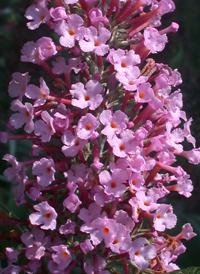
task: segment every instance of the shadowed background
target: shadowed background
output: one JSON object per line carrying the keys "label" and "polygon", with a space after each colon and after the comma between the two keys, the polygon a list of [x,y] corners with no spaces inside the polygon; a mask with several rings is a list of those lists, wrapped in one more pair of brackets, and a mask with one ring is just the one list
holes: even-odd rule
{"label": "shadowed background", "polygon": [[[200,4],[199,0],[175,0],[176,10],[172,13],[166,15],[162,17],[163,28],[169,25],[173,21],[179,23],[180,27],[178,33],[168,34],[169,42],[162,53],[151,56],[158,62],[167,63],[173,68],[178,68],[182,76],[183,83],[180,87],[183,93],[184,109],[188,118],[193,117],[192,132],[197,141],[197,147],[200,146],[200,87],[199,89],[200,80]],[[48,29],[45,25],[41,25],[36,31],[31,31],[26,28],[26,20],[24,17],[25,10],[34,1],[26,0],[10,0],[4,1],[0,0],[0,100],[0,131],[5,131],[8,120],[11,114],[9,107],[11,100],[8,95],[7,90],[8,84],[11,79],[13,73],[18,71],[22,73],[29,71],[33,78],[39,78],[40,69],[36,65],[20,62],[20,51],[24,43],[28,41],[35,41],[44,35],[48,36]],[[193,196],[188,199],[184,197],[176,195],[171,195],[169,201],[174,206],[174,210],[178,217],[178,223],[176,227],[171,233],[175,235],[179,233],[184,223],[190,222],[198,236],[189,241],[184,243],[187,247],[187,251],[176,262],[181,268],[192,266],[200,266],[200,262],[198,254],[200,253],[200,167],[189,165],[184,159],[180,159],[179,163],[191,176],[194,186]],[[24,207],[17,208],[14,203],[11,189],[11,185],[2,175],[7,165],[6,161],[1,161],[0,168],[0,202],[5,205],[20,218],[27,218],[27,213]],[[18,142],[10,141],[7,145],[0,144],[0,160],[6,152],[15,155],[19,161],[25,160],[30,150],[30,142]],[[0,252],[2,252],[3,245],[0,241]],[[184,149],[188,150],[192,148],[186,145]]]}

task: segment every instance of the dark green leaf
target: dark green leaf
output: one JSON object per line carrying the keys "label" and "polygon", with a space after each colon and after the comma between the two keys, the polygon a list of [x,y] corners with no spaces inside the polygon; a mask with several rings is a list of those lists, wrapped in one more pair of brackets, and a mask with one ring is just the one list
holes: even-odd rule
{"label": "dark green leaf", "polygon": [[188,267],[190,268],[186,268],[181,270],[170,272],[172,274],[200,274],[200,267]]}

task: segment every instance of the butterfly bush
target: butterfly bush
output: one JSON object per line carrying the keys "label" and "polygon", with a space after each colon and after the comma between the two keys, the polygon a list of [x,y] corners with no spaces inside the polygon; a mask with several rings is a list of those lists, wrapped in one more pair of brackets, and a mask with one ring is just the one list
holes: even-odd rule
{"label": "butterfly bush", "polygon": [[[170,193],[175,192],[189,198],[193,189],[190,177],[177,162],[177,156],[186,158],[188,162],[197,165],[200,161],[200,148],[195,147],[195,140],[190,131],[192,117],[188,120],[182,108],[183,104],[181,91],[177,87],[183,82],[177,69],[172,69],[166,64],[156,62],[153,55],[163,50],[168,40],[167,36],[168,32],[177,32],[179,25],[174,22],[166,28],[162,28],[161,21],[162,15],[175,11],[175,6],[172,0],[50,0],[36,0],[25,12],[28,29],[34,30],[45,24],[50,28],[52,37],[45,36],[35,41],[28,41],[21,49],[21,61],[32,63],[43,68],[46,73],[36,81],[32,80],[29,72],[15,72],[8,88],[8,93],[13,99],[11,106],[12,114],[8,123],[9,133],[1,132],[0,139],[3,144],[11,140],[29,140],[33,143],[28,160],[20,163],[13,155],[7,154],[2,158],[10,164],[3,174],[14,184],[13,192],[16,206],[25,205],[29,210],[29,216],[27,220],[7,219],[0,224],[19,226],[23,228],[17,240],[17,247],[7,247],[5,253],[9,264],[0,273],[47,273],[58,274],[79,273],[78,269],[87,274],[97,273],[102,274],[115,273],[115,263],[121,264],[125,274],[135,270],[153,273],[166,273],[180,268],[174,262],[186,249],[181,240],[189,240],[196,235],[189,223],[185,224],[178,235],[171,236],[165,231],[176,227],[177,218],[173,211],[173,206],[167,203]],[[185,152],[182,142],[190,142],[191,150]]]}

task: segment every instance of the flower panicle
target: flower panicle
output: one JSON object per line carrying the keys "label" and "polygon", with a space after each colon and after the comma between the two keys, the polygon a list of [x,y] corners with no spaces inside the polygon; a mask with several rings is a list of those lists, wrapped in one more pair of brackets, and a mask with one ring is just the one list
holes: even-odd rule
{"label": "flower panicle", "polygon": [[[11,140],[30,140],[32,147],[27,161],[19,162],[14,156],[7,154],[2,158],[11,165],[3,173],[14,185],[13,190],[16,206],[26,205],[31,211],[27,220],[22,223],[28,229],[17,238],[18,249],[7,247],[5,252],[8,264],[1,272],[6,273],[35,273],[45,271],[54,274],[67,274],[78,268],[84,269],[85,273],[112,273],[116,261],[121,263],[125,274],[134,269],[163,273],[170,272],[179,268],[174,262],[186,249],[181,240],[188,240],[196,235],[190,224],[185,224],[179,234],[171,237],[164,230],[175,228],[177,221],[172,205],[163,202],[172,191],[189,198],[193,189],[190,177],[177,162],[177,156],[184,156],[191,164],[199,164],[200,152],[190,130],[192,118],[188,120],[182,108],[183,104],[181,90],[176,88],[182,81],[181,76],[177,69],[173,70],[166,64],[157,63],[153,55],[163,51],[168,40],[167,33],[178,31],[178,24],[174,22],[167,28],[162,29],[161,16],[172,11],[176,8],[172,0],[139,0],[135,1],[117,0],[104,1],[94,0],[37,0],[26,10],[27,26],[30,30],[36,30],[44,23],[51,29],[54,38],[44,36],[36,41],[27,41],[21,51],[21,61],[32,63],[43,68],[46,72],[46,78],[39,77],[39,85],[33,84],[30,73],[14,72],[7,91],[13,99],[11,106],[12,114],[8,123],[9,132],[0,132],[0,142],[5,143]],[[10,218],[0,220],[2,225],[16,225],[18,220]],[[192,146],[191,151],[185,151],[182,143],[186,140]],[[20,128],[24,130],[25,134],[17,134]],[[25,256],[27,260],[23,262],[20,258]]]}

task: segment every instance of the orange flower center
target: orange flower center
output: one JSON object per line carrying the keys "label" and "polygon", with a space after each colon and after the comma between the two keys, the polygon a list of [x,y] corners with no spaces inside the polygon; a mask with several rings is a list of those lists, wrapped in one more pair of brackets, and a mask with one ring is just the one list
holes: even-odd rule
{"label": "orange flower center", "polygon": [[74,145],[77,146],[79,146],[80,142],[77,140],[76,140]]}
{"label": "orange flower center", "polygon": [[116,128],[116,123],[112,122],[111,125],[112,128]]}
{"label": "orange flower center", "polygon": [[46,169],[47,172],[50,172],[51,170],[50,166],[49,168],[48,166]]}
{"label": "orange flower center", "polygon": [[116,186],[117,186],[115,182],[111,182],[110,186],[112,187],[110,188],[116,188]]}
{"label": "orange flower center", "polygon": [[132,180],[132,185],[136,185],[136,181],[134,180]]}
{"label": "orange flower center", "polygon": [[127,66],[125,62],[122,62],[121,65],[121,67],[125,68]]}
{"label": "orange flower center", "polygon": [[139,95],[140,98],[142,99],[144,96],[144,92],[140,92]]}
{"label": "orange flower center", "polygon": [[89,130],[93,127],[89,124],[87,124],[86,127],[87,130]]}
{"label": "orange flower center", "polygon": [[124,150],[126,147],[124,145],[120,145],[119,149],[120,147],[120,150]]}
{"label": "orange flower center", "polygon": [[45,216],[48,220],[50,218],[51,214],[52,213],[47,212],[46,214],[45,212]]}
{"label": "orange flower center", "polygon": [[146,201],[147,202],[144,202],[145,207],[146,206],[149,206],[150,204],[150,203]]}
{"label": "orange flower center", "polygon": [[90,100],[90,96],[88,95],[85,96],[85,101],[86,101]]}
{"label": "orange flower center", "polygon": [[161,217],[161,215],[159,213],[157,217],[159,220]]}
{"label": "orange flower center", "polygon": [[39,56],[39,54],[36,54],[33,59],[35,59],[36,60]]}
{"label": "orange flower center", "polygon": [[27,118],[28,117],[30,116],[30,115],[28,111],[27,110],[25,114]]}
{"label": "orange flower center", "polygon": [[69,33],[72,37],[75,33],[75,30],[71,29],[69,32]]}
{"label": "orange flower center", "polygon": [[140,254],[138,250],[135,252],[136,257],[137,256]]}
{"label": "orange flower center", "polygon": [[106,235],[107,234],[109,233],[109,229],[105,227],[104,229],[103,227],[103,231]]}
{"label": "orange flower center", "polygon": [[65,259],[68,255],[69,254],[65,251],[63,251],[62,255]]}
{"label": "orange flower center", "polygon": [[100,45],[100,44],[97,40],[94,44],[95,47]]}

